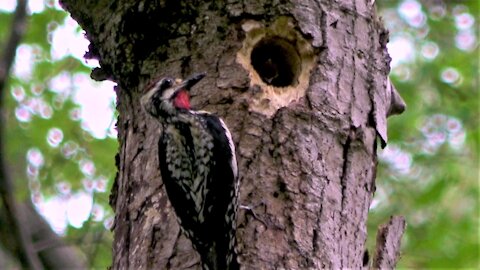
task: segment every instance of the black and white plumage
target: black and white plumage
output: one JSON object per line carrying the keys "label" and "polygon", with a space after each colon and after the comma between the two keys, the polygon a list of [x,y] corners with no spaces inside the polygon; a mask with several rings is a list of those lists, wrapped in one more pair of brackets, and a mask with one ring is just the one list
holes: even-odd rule
{"label": "black and white plumage", "polygon": [[200,253],[203,269],[218,270],[240,269],[237,260],[234,250],[235,246],[236,216],[238,200],[238,172],[234,146],[230,132],[222,119],[208,112],[191,110],[188,92],[190,88],[203,78],[206,74],[197,74],[181,82],[176,81],[171,78],[164,78],[156,82],[149,88],[147,93],[140,99],[145,110],[162,124],[163,130],[159,143],[159,159],[161,175],[170,201],[176,213],[183,231],[192,242],[194,247]]}

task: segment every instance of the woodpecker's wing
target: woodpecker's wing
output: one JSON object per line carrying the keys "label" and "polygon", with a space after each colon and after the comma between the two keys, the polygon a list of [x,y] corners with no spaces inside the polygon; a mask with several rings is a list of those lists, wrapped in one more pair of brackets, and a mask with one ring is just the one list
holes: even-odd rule
{"label": "woodpecker's wing", "polygon": [[[232,139],[231,134],[229,130],[222,119],[214,115],[207,113],[204,114],[205,117],[207,128],[211,133],[214,140],[214,157],[219,157],[215,159],[217,163],[215,166],[217,169],[222,170],[225,168],[224,176],[232,179],[232,181],[236,181],[238,176],[238,172],[235,149],[234,143]],[[221,167],[218,165],[225,165],[225,167]]]}
{"label": "woodpecker's wing", "polygon": [[203,113],[203,118],[211,136],[213,137],[213,145],[212,166],[209,175],[207,185],[208,195],[206,205],[213,206],[213,209],[206,209],[210,214],[223,219],[226,217],[228,205],[232,205],[232,199],[238,194],[238,187],[237,182],[238,172],[234,145],[230,133],[223,120],[214,115],[207,113]]}
{"label": "woodpecker's wing", "polygon": [[[158,153],[159,157],[159,162],[162,179],[166,189],[168,197],[174,209],[182,228],[189,238],[193,239],[194,242],[203,244],[206,240],[202,238],[205,234],[203,224],[198,220],[199,214],[196,210],[195,202],[190,189],[191,185],[194,167],[195,159],[193,141],[191,135],[190,125],[182,123],[178,123],[175,127],[170,126],[168,131],[164,131],[159,141]],[[182,133],[182,136],[177,135]]]}
{"label": "woodpecker's wing", "polygon": [[208,252],[210,257],[214,254],[215,258],[210,258],[211,261],[215,261],[219,262],[220,266],[224,265],[223,269],[227,269],[225,265],[228,264],[225,260],[229,261],[234,259],[236,264],[236,258],[231,257],[227,258],[228,254],[234,254],[233,251],[235,244],[236,213],[238,193],[238,171],[234,144],[230,133],[223,120],[212,114],[206,113],[203,116],[206,126],[213,138],[213,161],[212,168],[209,174],[209,181],[207,185],[206,205],[212,206],[211,210],[207,208],[206,221],[210,234],[214,234],[215,243],[215,251]]}
{"label": "woodpecker's wing", "polygon": [[237,165],[235,155],[235,150],[230,133],[221,119],[208,113],[192,112],[196,120],[187,122],[177,122],[166,127],[159,143],[159,158],[162,177],[168,196],[183,229],[201,255],[202,262],[214,269],[230,269],[226,266],[233,258],[236,211],[238,191],[237,174]]}

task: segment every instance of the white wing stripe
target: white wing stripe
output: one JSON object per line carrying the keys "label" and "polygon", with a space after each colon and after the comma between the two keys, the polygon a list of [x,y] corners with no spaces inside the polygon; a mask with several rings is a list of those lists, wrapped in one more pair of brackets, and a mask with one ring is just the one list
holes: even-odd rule
{"label": "white wing stripe", "polygon": [[238,175],[238,170],[237,163],[236,159],[235,148],[230,131],[229,130],[222,119],[220,117],[219,120],[224,130],[228,140],[230,149],[231,151],[231,165],[234,176],[234,179],[236,179]]}

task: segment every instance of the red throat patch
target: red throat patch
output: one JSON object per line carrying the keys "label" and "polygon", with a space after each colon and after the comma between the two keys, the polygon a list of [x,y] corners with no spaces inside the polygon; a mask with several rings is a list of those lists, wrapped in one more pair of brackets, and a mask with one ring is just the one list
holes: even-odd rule
{"label": "red throat patch", "polygon": [[186,90],[180,90],[176,95],[173,101],[173,103],[176,108],[185,109],[189,110],[190,108],[189,94],[188,93]]}

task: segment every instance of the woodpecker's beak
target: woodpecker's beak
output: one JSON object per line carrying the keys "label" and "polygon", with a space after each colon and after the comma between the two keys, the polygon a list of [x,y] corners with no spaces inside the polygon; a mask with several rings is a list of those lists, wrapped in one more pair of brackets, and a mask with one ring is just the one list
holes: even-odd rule
{"label": "woodpecker's beak", "polygon": [[206,76],[206,73],[204,72],[202,73],[200,73],[194,74],[188,78],[186,79],[178,85],[176,87],[175,93],[176,92],[182,89],[189,91],[190,89],[202,79]]}

